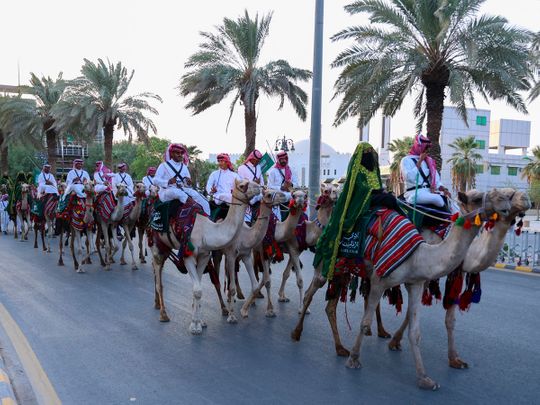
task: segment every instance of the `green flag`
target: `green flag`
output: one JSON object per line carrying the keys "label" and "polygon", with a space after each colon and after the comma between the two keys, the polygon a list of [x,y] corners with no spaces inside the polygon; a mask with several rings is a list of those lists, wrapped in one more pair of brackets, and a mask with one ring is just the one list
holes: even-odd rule
{"label": "green flag", "polygon": [[274,161],[271,156],[267,153],[265,153],[261,159],[259,163],[260,164],[262,173],[264,174],[274,165]]}

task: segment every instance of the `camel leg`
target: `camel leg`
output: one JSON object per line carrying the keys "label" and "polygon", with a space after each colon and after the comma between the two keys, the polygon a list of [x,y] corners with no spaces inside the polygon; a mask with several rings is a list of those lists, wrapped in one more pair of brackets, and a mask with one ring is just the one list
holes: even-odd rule
{"label": "camel leg", "polygon": [[301,339],[301,335],[303,331],[303,327],[305,316],[308,312],[309,307],[316,292],[326,284],[326,280],[321,274],[321,268],[319,265],[314,271],[313,277],[309,287],[306,292],[304,299],[302,311],[300,315],[299,320],[295,328],[291,333],[291,337],[294,341],[298,341]]}
{"label": "camel leg", "polygon": [[63,243],[64,245],[63,238],[64,232],[63,228],[63,224],[56,224],[61,227],[59,234],[59,255],[58,264],[59,266],[63,266],[64,265],[63,256]]}
{"label": "camel leg", "polygon": [[99,225],[97,226],[96,237],[96,251],[97,251],[101,266],[104,267],[106,266],[101,250],[101,233],[102,235],[101,225]]}
{"label": "camel leg", "polygon": [[34,222],[34,249],[36,249],[38,248],[38,244],[37,242],[39,230],[39,226],[37,222]]}
{"label": "camel leg", "polygon": [[371,285],[370,293],[367,300],[367,306],[362,317],[361,326],[356,338],[348,359],[346,363],[346,367],[351,368],[361,368],[360,356],[361,346],[363,338],[370,327],[372,323],[373,315],[384,291],[384,289],[372,280]]}
{"label": "camel leg", "polygon": [[377,324],[378,336],[379,337],[384,339],[391,338],[391,335],[385,329],[382,320],[380,306],[380,301],[376,309],[376,320]]}
{"label": "camel leg", "polygon": [[189,331],[194,335],[198,335],[202,333],[202,326],[200,320],[200,303],[202,296],[202,291],[201,280],[199,277],[197,269],[197,264],[193,256],[188,257],[184,258],[184,263],[187,269],[192,281],[193,286],[192,289],[193,293],[192,312],[192,319],[189,327]]}
{"label": "camel leg", "polygon": [[127,238],[124,238],[122,242],[122,247],[120,261],[120,265],[126,265],[127,263],[125,260],[125,251],[127,243]]}
{"label": "camel leg", "polygon": [[343,345],[341,341],[337,324],[336,310],[339,300],[338,298],[334,298],[328,301],[325,310],[331,329],[335,345],[336,355],[343,357],[348,357],[350,353]]}
{"label": "camel leg", "polygon": [[111,239],[110,239],[108,231],[109,227],[107,223],[102,223],[101,226],[101,232],[103,232],[105,247],[105,269],[106,271],[110,270],[110,265],[112,262],[112,256]]}
{"label": "camel leg", "polygon": [[49,219],[47,222],[47,229],[46,233],[47,239],[46,237],[47,247],[47,252],[50,253],[52,252],[51,247],[51,241],[53,234],[54,231],[53,220]]}
{"label": "camel leg", "polygon": [[[255,276],[255,272],[251,253],[246,255],[242,256],[242,261],[245,266],[249,276],[251,284],[251,296],[255,296],[255,291],[257,288],[257,281]],[[249,311],[248,303],[246,301],[240,310],[241,314],[244,318],[248,317]],[[253,305],[255,302],[253,300]]]}
{"label": "camel leg", "polygon": [[454,331],[455,333],[455,312],[458,305],[452,304],[446,311],[445,319],[445,323],[447,331],[448,341],[448,352],[449,366],[453,368],[460,369],[464,369],[468,368],[468,364],[464,361],[460,359],[456,349]]}
{"label": "camel leg", "polygon": [[130,251],[132,262],[132,270],[136,270],[138,269],[137,264],[135,258],[134,245],[131,236],[131,229],[129,225],[124,223],[123,227],[126,235],[123,245],[122,253],[122,257],[124,256],[125,244],[126,240]]}
{"label": "camel leg", "polygon": [[226,272],[229,277],[228,289],[227,294],[227,304],[228,314],[227,323],[237,323],[238,319],[234,313],[234,298],[236,294],[236,275],[235,266],[236,258],[234,253],[226,253],[225,258],[225,266]]}
{"label": "camel leg", "polygon": [[[299,304],[298,313],[301,314],[303,310],[304,288],[303,276],[299,258],[300,254],[297,250],[292,250],[290,253],[290,259],[292,260],[296,276],[297,286],[299,293]],[[307,308],[305,313],[309,313],[309,308]]]}
{"label": "camel leg", "polygon": [[45,241],[46,223],[44,219],[43,221],[40,225],[40,232],[42,244],[42,248],[43,252],[47,252],[46,239]]}
{"label": "camel leg", "polygon": [[418,283],[410,284],[405,284],[408,292],[408,311],[410,322],[408,333],[408,335],[411,348],[415,360],[417,380],[417,384],[421,389],[437,390],[440,386],[427,375],[423,363],[419,346],[421,336],[420,331],[420,327],[419,312],[421,304],[421,298],[424,287],[423,281]]}
{"label": "camel leg", "polygon": [[14,239],[18,239],[18,226],[17,217],[16,215],[13,219],[14,227]]}
{"label": "camel leg", "polygon": [[[74,267],[77,272],[80,272],[79,264],[77,260],[77,255],[75,251],[75,238],[78,237],[78,232],[72,230],[72,232],[70,240],[70,248],[74,264]],[[77,247],[77,254],[79,249]]]}
{"label": "camel leg", "polygon": [[139,237],[138,241],[139,253],[139,257],[141,264],[145,264],[146,262],[144,251],[144,227],[137,227],[137,229]]}
{"label": "camel leg", "polygon": [[154,307],[160,310],[160,322],[169,322],[170,319],[167,314],[165,307],[163,295],[162,272],[165,259],[159,252],[155,246],[152,248],[153,256],[152,265],[154,273],[155,287],[155,300]]}
{"label": "camel leg", "polygon": [[405,318],[399,328],[394,334],[388,345],[389,349],[393,351],[401,351],[401,341],[403,337],[403,335],[409,323],[409,315],[408,310],[405,317]]}
{"label": "camel leg", "polygon": [[291,272],[293,264],[291,255],[289,255],[289,258],[285,269],[282,276],[282,279],[280,287],[278,294],[278,301],[281,302],[288,302],[291,300],[285,296],[285,286]]}
{"label": "camel leg", "polygon": [[[216,272],[217,279],[220,280],[220,274],[221,264],[223,253],[220,251],[214,251],[212,254],[213,265]],[[229,312],[225,303],[222,296],[220,288],[220,284],[216,285],[214,284],[222,312],[222,316],[228,316]],[[226,269],[225,272],[226,274]]]}
{"label": "camel leg", "polygon": [[[268,317],[276,317],[273,307],[270,290],[271,288],[271,283],[270,268],[269,261],[265,261],[263,262],[264,270],[262,283],[264,284],[267,292],[267,308],[265,316]],[[259,292],[260,294],[260,290],[259,288]]]}
{"label": "camel leg", "polygon": [[243,293],[243,292],[239,283],[239,279],[238,275],[240,268],[240,260],[241,259],[237,258],[234,265],[235,277],[236,295],[237,299],[242,300],[246,299]]}

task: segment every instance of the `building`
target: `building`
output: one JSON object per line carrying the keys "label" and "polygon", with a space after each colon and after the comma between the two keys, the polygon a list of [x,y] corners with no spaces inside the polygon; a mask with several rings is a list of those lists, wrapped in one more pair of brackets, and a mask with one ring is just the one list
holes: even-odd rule
{"label": "building", "polygon": [[487,190],[494,187],[510,187],[522,190],[528,190],[527,180],[521,177],[522,168],[529,162],[525,158],[527,154],[527,150],[530,146],[530,121],[500,119],[491,121],[491,111],[478,109],[467,109],[467,116],[468,126],[466,125],[456,108],[445,106],[440,138],[443,167],[441,171],[441,181],[450,188],[452,184],[451,175],[451,165],[447,162],[451,157],[454,149],[449,146],[459,137],[474,136],[478,146],[477,152],[482,156],[482,162],[477,166],[476,189]]}

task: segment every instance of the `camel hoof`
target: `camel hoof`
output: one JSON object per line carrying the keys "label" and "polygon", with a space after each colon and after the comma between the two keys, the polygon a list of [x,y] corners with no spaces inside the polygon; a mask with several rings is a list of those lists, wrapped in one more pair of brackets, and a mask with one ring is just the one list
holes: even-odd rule
{"label": "camel hoof", "polygon": [[397,341],[391,340],[388,345],[389,349],[392,351],[400,351],[402,350],[401,346],[400,341]]}
{"label": "camel hoof", "polygon": [[138,270],[138,267],[135,265],[133,265],[132,268],[133,271]]}
{"label": "camel hoof", "polygon": [[154,309],[159,310],[161,309],[161,305],[160,307],[159,303],[154,303]]}
{"label": "camel hoof", "polygon": [[190,325],[189,330],[193,335],[198,335],[202,334],[202,327],[200,323],[201,322],[196,322],[192,321]]}
{"label": "camel hoof", "polygon": [[336,352],[337,356],[342,357],[346,357],[350,356],[350,351],[343,347],[344,346],[338,345],[340,346],[336,346]]}
{"label": "camel hoof", "polygon": [[170,320],[167,314],[161,314],[160,317],[159,321],[162,322],[169,322]]}
{"label": "camel hoof", "polygon": [[263,294],[259,291],[259,292],[256,296],[255,298],[259,299],[263,299],[265,298]]}
{"label": "camel hoof", "polygon": [[245,297],[241,291],[238,291],[236,295],[236,298],[239,300],[244,300],[245,298]]}
{"label": "camel hoof", "polygon": [[127,263],[125,260],[121,259],[120,261],[120,265],[126,265]]}
{"label": "camel hoof", "polygon": [[34,249],[37,249],[39,247],[36,245],[34,245]]}
{"label": "camel hoof", "polygon": [[247,309],[242,308],[240,311],[241,316],[245,319],[246,318],[248,318],[249,312]]}
{"label": "camel hoof", "polygon": [[449,361],[449,365],[451,368],[460,369],[468,369],[468,363],[465,362],[458,358],[450,360]]}
{"label": "camel hoof", "polygon": [[265,316],[268,318],[272,318],[276,317],[276,315],[274,311],[272,310],[267,310]]}
{"label": "camel hoof", "polygon": [[364,335],[367,336],[372,336],[372,331],[370,327],[366,328],[364,331]]}
{"label": "camel hoof", "polygon": [[237,317],[233,314],[230,314],[227,319],[227,322],[230,324],[236,324],[238,321]]}
{"label": "camel hoof", "polygon": [[349,357],[346,363],[346,367],[348,368],[355,369],[361,368],[361,364],[359,360],[359,355],[357,354],[355,355],[349,355]]}
{"label": "camel hoof", "polygon": [[390,333],[389,333],[384,330],[380,331],[378,331],[378,336],[379,338],[388,339],[392,337]]}
{"label": "camel hoof", "polygon": [[229,315],[229,311],[225,308],[222,307],[222,316],[227,316]]}
{"label": "camel hoof", "polygon": [[75,270],[77,271],[75,272],[80,273],[85,273],[85,270],[81,268],[79,268]]}
{"label": "camel hoof", "polygon": [[278,298],[278,302],[282,302],[287,303],[285,302],[290,302],[290,299],[284,296],[282,296]]}
{"label": "camel hoof", "polygon": [[[298,309],[298,314],[302,314],[303,312],[303,306]],[[311,313],[309,308],[305,310],[305,314],[308,315]]]}
{"label": "camel hoof", "polygon": [[422,389],[435,391],[439,389],[440,387],[441,386],[430,378],[426,376],[427,377],[419,378],[417,382],[418,387]]}
{"label": "camel hoof", "polygon": [[291,339],[294,341],[300,341],[302,332],[302,329],[295,328],[291,333]]}
{"label": "camel hoof", "polygon": [[63,261],[59,260],[57,264],[59,266],[64,266],[64,265]]}
{"label": "camel hoof", "polygon": [[142,259],[140,260],[141,264],[146,264],[147,263],[146,260]]}
{"label": "camel hoof", "polygon": [[201,319],[200,324],[202,328],[207,328],[207,323],[203,320],[202,321]]}

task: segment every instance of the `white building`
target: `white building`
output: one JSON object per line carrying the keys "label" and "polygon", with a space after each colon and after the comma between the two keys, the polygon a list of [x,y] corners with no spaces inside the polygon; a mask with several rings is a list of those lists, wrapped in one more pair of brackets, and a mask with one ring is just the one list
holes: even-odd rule
{"label": "white building", "polygon": [[440,142],[443,161],[443,167],[441,174],[443,184],[450,188],[452,184],[451,177],[451,165],[447,162],[454,151],[449,145],[459,137],[473,136],[479,146],[477,152],[483,156],[483,162],[477,166],[476,189],[485,190],[495,187],[511,187],[522,190],[528,190],[527,180],[521,177],[522,168],[529,162],[525,158],[530,144],[530,121],[524,121],[503,119],[492,121],[490,111],[469,109],[467,111],[468,128],[455,107],[445,107],[444,111]]}

